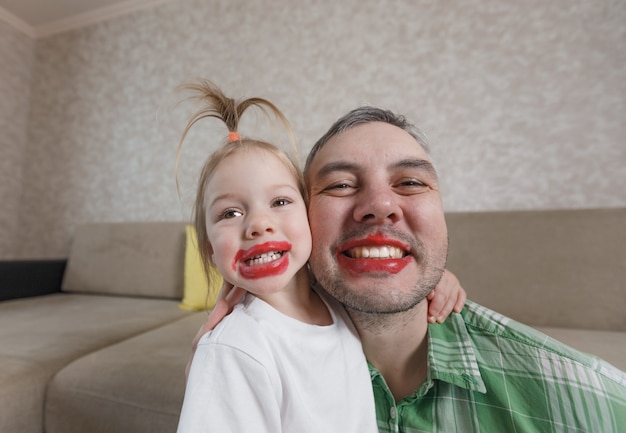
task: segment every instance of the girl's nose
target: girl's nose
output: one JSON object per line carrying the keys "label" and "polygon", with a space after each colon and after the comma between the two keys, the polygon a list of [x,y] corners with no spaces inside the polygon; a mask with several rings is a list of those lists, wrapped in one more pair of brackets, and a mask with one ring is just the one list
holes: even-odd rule
{"label": "girl's nose", "polygon": [[245,234],[246,238],[251,239],[256,238],[262,236],[266,234],[274,233],[275,229],[273,224],[271,218],[265,214],[256,214],[254,215],[249,215],[249,221],[246,230]]}

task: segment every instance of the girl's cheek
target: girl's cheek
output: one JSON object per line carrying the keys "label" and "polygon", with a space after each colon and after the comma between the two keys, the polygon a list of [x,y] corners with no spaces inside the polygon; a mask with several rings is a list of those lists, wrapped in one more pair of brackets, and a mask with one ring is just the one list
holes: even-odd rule
{"label": "girl's cheek", "polygon": [[226,269],[230,270],[235,271],[236,269],[235,259],[236,251],[235,245],[231,242],[225,239],[217,239],[214,245],[214,263],[225,272]]}

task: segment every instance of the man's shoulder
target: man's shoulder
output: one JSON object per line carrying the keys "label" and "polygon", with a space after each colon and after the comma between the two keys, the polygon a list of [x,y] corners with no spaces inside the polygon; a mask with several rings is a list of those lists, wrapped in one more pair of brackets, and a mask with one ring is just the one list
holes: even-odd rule
{"label": "man's shoulder", "polygon": [[502,342],[499,346],[504,350],[508,347],[514,347],[518,349],[526,348],[533,353],[539,350],[548,352],[585,363],[593,364],[590,356],[568,346],[531,327],[474,302],[468,300],[461,314],[469,335],[472,340],[476,342],[483,340],[491,341],[492,340]]}
{"label": "man's shoulder", "polygon": [[522,345],[538,346],[542,346],[546,344],[550,345],[550,338],[546,335],[533,328],[470,300],[468,300],[460,314],[471,336],[497,337],[511,340]]}
{"label": "man's shoulder", "polygon": [[529,369],[542,369],[548,364],[556,363],[587,371],[591,374],[598,374],[626,388],[626,374],[602,360],[592,355],[582,352],[554,339],[532,327],[516,321],[481,305],[468,301],[461,314],[467,330],[469,338],[477,350],[479,358],[489,358],[493,356],[503,357],[512,363],[519,359],[521,367]]}

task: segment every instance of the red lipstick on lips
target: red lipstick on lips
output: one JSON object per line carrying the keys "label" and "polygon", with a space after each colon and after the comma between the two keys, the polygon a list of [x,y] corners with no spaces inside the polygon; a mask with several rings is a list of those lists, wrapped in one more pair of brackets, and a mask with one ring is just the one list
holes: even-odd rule
{"label": "red lipstick on lips", "polygon": [[[291,250],[292,245],[288,242],[267,242],[262,244],[256,245],[246,250],[239,250],[234,258],[231,269],[236,270],[239,264],[239,272],[244,278],[251,279],[256,279],[273,276],[281,274],[287,270],[289,263],[288,255],[283,253]],[[283,252],[281,257],[267,263],[252,265],[246,262],[265,253],[275,252],[277,251]]]}
{"label": "red lipstick on lips", "polygon": [[390,246],[397,247],[405,251],[409,249],[408,245],[397,240],[388,238],[380,234],[368,236],[364,239],[350,241],[343,245],[336,252],[340,266],[351,274],[356,275],[364,273],[383,273],[396,274],[403,270],[412,260],[412,256],[408,255],[401,258],[388,258],[384,259],[376,258],[350,258],[342,252],[357,247],[372,247]]}

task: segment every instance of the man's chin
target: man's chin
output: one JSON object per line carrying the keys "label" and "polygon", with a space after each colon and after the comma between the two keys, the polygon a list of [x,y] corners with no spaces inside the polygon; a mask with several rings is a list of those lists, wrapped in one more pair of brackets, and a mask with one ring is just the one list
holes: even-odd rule
{"label": "man's chin", "polygon": [[348,305],[350,304],[343,304],[347,310],[370,315],[390,315],[402,313],[409,311],[415,308],[418,304],[424,300],[424,297],[421,301],[397,305],[399,304],[388,305],[377,303],[379,304],[363,304],[363,303]]}
{"label": "man's chin", "polygon": [[429,291],[419,292],[412,291],[403,293],[392,289],[387,292],[382,292],[380,281],[377,281],[376,284],[360,285],[337,284],[336,280],[332,282],[319,281],[324,288],[324,290],[348,309],[370,314],[392,314],[407,311],[411,309],[424,300]]}
{"label": "man's chin", "polygon": [[[432,272],[428,275],[416,276],[411,278],[412,284],[403,284],[397,280],[392,282],[388,275],[375,273],[360,276],[357,281],[349,276],[341,276],[337,278],[328,275],[320,282],[327,292],[341,303],[348,309],[369,314],[382,314],[386,315],[406,312],[412,309],[425,300],[428,294],[435,288],[443,273],[443,269]],[[416,286],[415,281],[420,281]]]}

